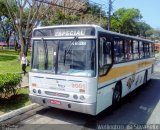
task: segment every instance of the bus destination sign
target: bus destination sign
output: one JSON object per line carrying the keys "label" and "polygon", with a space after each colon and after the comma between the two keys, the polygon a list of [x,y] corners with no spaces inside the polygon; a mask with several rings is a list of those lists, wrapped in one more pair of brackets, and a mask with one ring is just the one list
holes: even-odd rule
{"label": "bus destination sign", "polygon": [[59,37],[66,36],[85,36],[85,30],[81,30],[83,29],[79,30],[61,30],[55,31],[55,36],[61,36]]}
{"label": "bus destination sign", "polygon": [[33,37],[65,37],[80,36],[95,36],[95,29],[92,27],[67,27],[63,28],[45,28],[35,29],[33,33]]}

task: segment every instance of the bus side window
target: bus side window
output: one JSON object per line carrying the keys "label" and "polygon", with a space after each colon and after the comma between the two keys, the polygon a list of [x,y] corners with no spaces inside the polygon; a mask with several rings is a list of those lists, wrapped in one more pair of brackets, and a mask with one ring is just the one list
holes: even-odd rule
{"label": "bus side window", "polygon": [[153,52],[152,57],[156,56],[155,55],[155,45],[156,44],[152,43],[152,54]]}
{"label": "bus side window", "polygon": [[119,40],[114,40],[114,62],[116,63],[123,62],[125,58],[124,57],[124,44],[123,40],[117,39]]}
{"label": "bus side window", "polygon": [[144,58],[144,51],[143,42],[141,40],[139,43],[139,48],[140,58]]}
{"label": "bus side window", "polygon": [[99,61],[100,71],[100,75],[102,75],[106,73],[110,64],[112,63],[111,50],[111,42],[109,40],[108,41],[106,37],[100,37],[100,41],[99,39],[100,43],[99,50]]}
{"label": "bus side window", "polygon": [[133,40],[133,55],[134,59],[139,59],[139,44],[137,40]]}
{"label": "bus side window", "polygon": [[145,57],[149,57],[149,44],[145,42],[144,45],[144,49]]}
{"label": "bus side window", "polygon": [[150,57],[154,57],[154,44],[153,43],[149,43],[149,47]]}
{"label": "bus side window", "polygon": [[132,50],[132,44],[131,40],[125,40],[125,57],[126,61],[132,60],[133,59]]}
{"label": "bus side window", "polygon": [[151,53],[153,53],[152,50],[152,45],[153,44],[149,43],[149,53],[151,58],[153,54]]}

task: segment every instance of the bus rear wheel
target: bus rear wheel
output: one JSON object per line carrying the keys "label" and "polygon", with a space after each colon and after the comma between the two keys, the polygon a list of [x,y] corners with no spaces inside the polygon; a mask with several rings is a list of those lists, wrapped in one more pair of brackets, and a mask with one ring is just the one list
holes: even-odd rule
{"label": "bus rear wheel", "polygon": [[147,79],[148,71],[146,71],[144,77],[143,85],[144,83],[144,86],[147,82]]}
{"label": "bus rear wheel", "polygon": [[117,83],[114,89],[113,94],[112,100],[112,104],[114,108],[117,107],[118,103],[119,104],[121,97],[121,83]]}

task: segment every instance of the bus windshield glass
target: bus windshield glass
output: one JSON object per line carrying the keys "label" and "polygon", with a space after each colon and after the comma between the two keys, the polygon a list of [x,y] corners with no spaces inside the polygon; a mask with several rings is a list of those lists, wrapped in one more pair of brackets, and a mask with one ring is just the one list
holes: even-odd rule
{"label": "bus windshield glass", "polygon": [[91,77],[95,76],[95,71],[96,65],[95,60],[96,62],[95,53],[95,40],[92,40],[78,39],[75,37],[74,39],[66,40],[34,40],[33,42],[32,71],[42,72],[55,73],[53,74],[65,75],[84,76]]}

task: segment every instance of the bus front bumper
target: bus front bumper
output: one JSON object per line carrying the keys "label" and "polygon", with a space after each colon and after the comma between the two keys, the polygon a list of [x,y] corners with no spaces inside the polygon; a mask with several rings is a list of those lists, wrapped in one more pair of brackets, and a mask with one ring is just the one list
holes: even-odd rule
{"label": "bus front bumper", "polygon": [[67,110],[74,111],[78,112],[92,115],[96,115],[96,103],[89,104],[87,103],[82,103],[70,101],[60,99],[56,99],[47,97],[43,97],[30,94],[31,95],[29,95],[32,102],[47,106],[49,106],[53,107]]}

